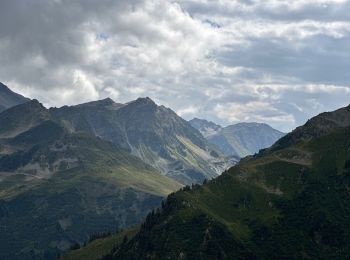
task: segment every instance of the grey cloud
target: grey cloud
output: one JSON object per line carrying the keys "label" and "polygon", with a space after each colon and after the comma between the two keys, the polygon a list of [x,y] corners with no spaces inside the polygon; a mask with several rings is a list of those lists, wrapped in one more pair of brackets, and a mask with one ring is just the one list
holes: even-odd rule
{"label": "grey cloud", "polygon": [[[349,60],[350,47],[349,43],[350,37],[336,38],[322,35],[318,35],[308,39],[304,39],[299,42],[290,43],[287,39],[275,38],[248,38],[249,43],[249,47],[241,48],[235,45],[228,51],[217,54],[218,60],[227,66],[242,66],[254,69],[258,72],[273,75],[277,78],[281,76],[296,78],[303,81],[309,82],[331,84],[348,84],[350,81],[350,74],[347,72],[350,67],[350,58]],[[300,45],[295,49],[295,45]]]}
{"label": "grey cloud", "polygon": [[[194,16],[203,17],[210,15],[215,18],[226,17],[230,18],[261,19],[287,21],[313,20],[320,21],[350,21],[350,14],[348,11],[350,7],[350,2],[348,1],[341,2],[333,1],[310,1],[277,1],[271,0],[263,1],[241,0],[212,1],[180,0],[180,2],[184,8],[186,10]],[[294,7],[299,3],[300,7]]]}

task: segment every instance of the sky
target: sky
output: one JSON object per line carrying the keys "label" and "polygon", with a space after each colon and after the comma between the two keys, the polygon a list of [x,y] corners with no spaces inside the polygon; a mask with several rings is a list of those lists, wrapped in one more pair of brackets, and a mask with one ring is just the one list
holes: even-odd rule
{"label": "sky", "polygon": [[344,0],[176,0],[98,0],[2,0],[0,4],[0,80],[15,91],[31,98],[36,98],[48,107],[76,104],[108,97],[122,103],[141,97],[149,97],[159,104],[169,107],[187,120],[195,117],[204,118],[225,125],[241,122],[263,122],[283,131],[289,131],[321,112],[332,110],[350,104],[350,1]]}

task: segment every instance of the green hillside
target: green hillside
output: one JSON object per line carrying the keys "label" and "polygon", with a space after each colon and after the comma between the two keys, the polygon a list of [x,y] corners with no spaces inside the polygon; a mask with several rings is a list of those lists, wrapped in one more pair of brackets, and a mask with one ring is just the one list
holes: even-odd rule
{"label": "green hillside", "polygon": [[62,260],[74,260],[78,259],[91,260],[100,259],[109,254],[114,247],[120,246],[124,242],[131,239],[136,235],[139,230],[139,226],[132,228],[125,231],[120,232],[114,235],[104,237],[96,239],[89,243],[85,246],[81,248],[69,251],[60,258]]}
{"label": "green hillside", "polygon": [[318,116],[282,139],[273,148],[261,152],[256,156],[247,158],[219,177],[202,186],[186,187],[181,191],[171,195],[160,209],[148,215],[139,232],[132,240],[114,249],[110,257],[117,259],[346,259],[350,257],[350,153],[350,131],[349,127],[350,107]]}

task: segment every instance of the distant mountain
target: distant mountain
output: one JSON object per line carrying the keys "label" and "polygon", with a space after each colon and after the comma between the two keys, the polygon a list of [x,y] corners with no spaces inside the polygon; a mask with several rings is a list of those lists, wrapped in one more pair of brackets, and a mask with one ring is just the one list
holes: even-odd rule
{"label": "distant mountain", "polygon": [[0,112],[9,108],[26,102],[30,100],[12,91],[6,86],[0,82]]}
{"label": "distant mountain", "polygon": [[192,126],[197,129],[207,138],[209,142],[215,145],[223,152],[227,155],[241,157],[257,153],[261,149],[269,147],[285,134],[273,128],[266,124],[258,123],[239,123],[234,125],[230,125],[226,127],[222,127],[212,122],[196,118],[189,121]]}
{"label": "distant mountain", "polygon": [[157,170],[129,152],[86,131],[73,131],[68,127],[63,118],[56,117],[54,112],[45,108],[38,101],[34,100],[8,109],[0,114],[0,259],[56,259],[57,255],[68,248],[73,244],[86,242],[92,234],[108,232],[138,224],[151,209],[159,205],[163,198],[168,194],[179,189],[181,184],[163,175]]}
{"label": "distant mountain", "polygon": [[114,144],[128,151],[132,154],[140,158],[146,163],[153,166],[165,175],[174,179],[184,184],[200,183],[205,179],[210,179],[217,176],[226,169],[238,160],[232,159],[228,160],[218,149],[213,146],[195,129],[187,122],[170,109],[156,104],[150,98],[140,98],[126,104],[119,104],[110,99],[106,99],[70,107],[54,108],[50,109],[50,113],[64,124],[66,128],[73,132],[83,131],[99,137]]}
{"label": "distant mountain", "polygon": [[[258,155],[246,157],[238,164],[217,178],[201,186],[187,187],[169,197],[162,207],[149,214],[138,233],[130,236],[113,248],[109,246],[111,253],[104,259],[139,259],[145,256],[149,259],[348,259],[350,255],[350,152],[350,106],[332,112],[321,114],[308,121],[304,126],[298,128],[278,141],[272,148],[263,150]],[[78,254],[83,255],[84,247]]]}
{"label": "distant mountain", "polygon": [[221,126],[214,123],[213,122],[202,119],[195,118],[189,121],[190,125],[200,131],[202,135],[206,138],[210,138],[209,137],[217,134],[222,128]]}

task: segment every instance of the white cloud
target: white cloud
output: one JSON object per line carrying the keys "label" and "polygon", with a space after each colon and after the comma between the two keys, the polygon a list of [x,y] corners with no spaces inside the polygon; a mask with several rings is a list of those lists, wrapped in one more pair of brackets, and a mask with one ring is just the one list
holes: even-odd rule
{"label": "white cloud", "polygon": [[190,106],[188,107],[187,107],[180,109],[177,110],[178,115],[183,116],[192,116],[192,117],[198,113],[199,112],[199,108],[198,107]]}
{"label": "white cloud", "polygon": [[103,90],[107,93],[107,96],[113,99],[117,100],[120,96],[120,92],[112,87],[107,87]]}
{"label": "white cloud", "polygon": [[244,104],[238,103],[228,103],[224,105],[218,104],[214,109],[214,110],[218,117],[224,119],[229,120],[230,123],[247,122],[251,122],[272,123],[282,125],[286,128],[293,127],[295,123],[295,119],[293,115],[285,113],[280,111],[269,103],[265,102],[257,101],[253,101]]}

